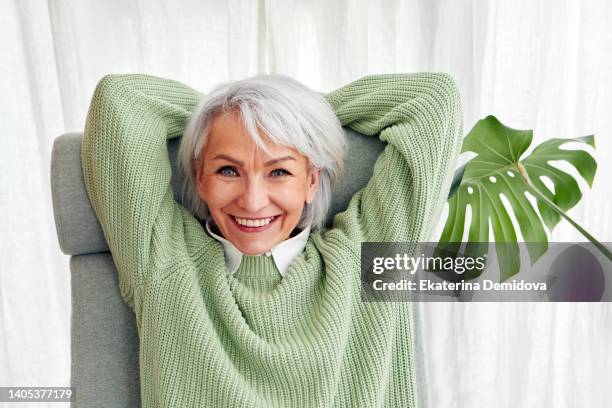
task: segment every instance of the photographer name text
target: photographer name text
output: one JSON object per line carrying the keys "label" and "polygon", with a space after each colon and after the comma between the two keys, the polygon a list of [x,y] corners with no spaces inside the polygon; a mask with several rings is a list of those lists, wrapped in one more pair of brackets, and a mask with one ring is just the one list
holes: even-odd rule
{"label": "photographer name text", "polygon": [[547,291],[547,286],[545,282],[529,282],[522,280],[513,280],[505,282],[499,282],[485,279],[478,282],[471,282],[461,281],[457,282],[439,281],[434,281],[427,279],[414,280],[402,279],[397,281],[387,282],[381,279],[377,279],[372,282],[373,289],[379,291],[425,291],[429,292],[442,291],[454,291],[458,290],[465,291]]}

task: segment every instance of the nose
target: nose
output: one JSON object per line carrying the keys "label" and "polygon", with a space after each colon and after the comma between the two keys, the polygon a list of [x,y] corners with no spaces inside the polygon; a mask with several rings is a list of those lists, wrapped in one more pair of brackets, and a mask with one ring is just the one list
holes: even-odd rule
{"label": "nose", "polygon": [[245,179],[242,193],[239,198],[238,205],[246,211],[249,214],[255,215],[267,207],[269,203],[269,198],[267,189],[263,182],[257,177]]}

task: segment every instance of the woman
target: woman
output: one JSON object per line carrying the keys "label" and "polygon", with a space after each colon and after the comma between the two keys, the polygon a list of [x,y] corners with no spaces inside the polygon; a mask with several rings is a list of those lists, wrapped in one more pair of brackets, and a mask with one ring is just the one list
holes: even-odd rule
{"label": "woman", "polygon": [[[87,119],[82,151],[85,185],[117,266],[122,297],[135,313],[140,339],[141,398],[143,406],[296,407],[411,407],[417,404],[409,304],[360,302],[360,244],[364,241],[428,241],[444,203],[460,146],[461,124],[460,98],[453,80],[447,74],[420,74],[367,76],[325,96],[324,100],[297,82],[283,77],[260,77],[216,88],[207,98],[179,82],[143,75],[104,76],[96,88]],[[322,229],[334,181],[342,161],[343,138],[335,116],[341,124],[369,136],[377,135],[388,144],[379,157],[368,185],[353,197],[346,211],[335,216],[332,229]],[[180,156],[187,182],[184,189],[190,211],[174,202],[166,140],[183,134]]]}
{"label": "woman", "polygon": [[[304,246],[311,227],[318,229],[323,225],[331,199],[331,188],[342,165],[345,147],[344,132],[334,112],[322,97],[291,78],[280,76],[262,76],[219,86],[211,92],[195,110],[181,140],[179,164],[184,174],[183,199],[198,218],[206,220],[209,233],[225,245],[226,261],[229,254],[262,254],[288,239],[298,226],[302,230],[297,240]],[[230,258],[236,261],[229,270],[236,269],[241,262],[238,255]],[[272,251],[275,259],[282,257],[279,251]],[[211,225],[220,235],[211,231]]]}

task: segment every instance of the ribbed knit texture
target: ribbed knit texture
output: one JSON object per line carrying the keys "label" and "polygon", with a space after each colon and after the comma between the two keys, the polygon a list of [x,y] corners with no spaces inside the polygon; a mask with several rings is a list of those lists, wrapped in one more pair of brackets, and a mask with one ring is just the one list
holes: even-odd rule
{"label": "ribbed knit texture", "polygon": [[235,280],[239,282],[244,286],[256,293],[265,294],[273,290],[281,281],[282,277],[275,264],[272,257],[262,256],[255,256],[243,255],[240,267],[233,276]]}
{"label": "ribbed knit texture", "polygon": [[86,188],[111,250],[118,271],[121,295],[135,313],[140,339],[141,405],[152,407],[416,407],[417,395],[413,357],[411,305],[407,303],[363,303],[360,298],[360,242],[365,241],[427,241],[443,209],[461,142],[461,108],[456,84],[443,73],[367,76],[325,96],[343,124],[363,134],[378,137],[388,144],[375,165],[372,180],[352,198],[347,210],[335,216],[332,230],[311,233],[304,251],[293,261],[285,277],[281,279],[271,257],[246,256],[234,277],[226,270],[222,245],[207,234],[198,221],[174,200],[170,186],[171,170],[165,141],[180,135],[201,94],[180,82],[139,74],[106,76],[97,84],[88,115],[82,149],[82,161]]}

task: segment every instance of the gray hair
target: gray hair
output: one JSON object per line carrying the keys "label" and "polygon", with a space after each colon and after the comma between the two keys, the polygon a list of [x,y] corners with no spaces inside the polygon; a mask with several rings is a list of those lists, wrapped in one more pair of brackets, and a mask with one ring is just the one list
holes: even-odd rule
{"label": "gray hair", "polygon": [[263,75],[243,80],[221,84],[213,89],[197,106],[185,128],[179,148],[178,167],[183,173],[183,182],[181,192],[183,204],[197,217],[203,220],[209,220],[210,216],[206,203],[200,198],[196,188],[196,160],[200,160],[208,139],[211,123],[217,114],[235,111],[239,111],[243,125],[258,147],[267,152],[268,150],[258,131],[260,128],[272,143],[294,148],[308,158],[310,166],[320,170],[319,186],[315,198],[310,204],[306,204],[298,225],[301,229],[309,226],[314,230],[319,229],[323,226],[331,201],[332,188],[341,171],[346,144],[344,132],[338,119],[331,107],[322,96],[294,79],[281,75]]}

